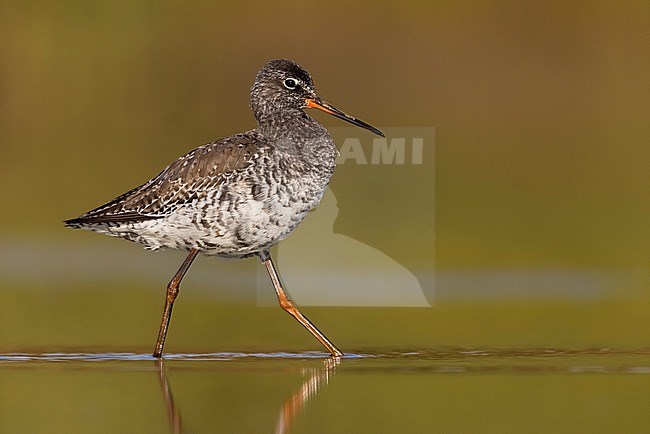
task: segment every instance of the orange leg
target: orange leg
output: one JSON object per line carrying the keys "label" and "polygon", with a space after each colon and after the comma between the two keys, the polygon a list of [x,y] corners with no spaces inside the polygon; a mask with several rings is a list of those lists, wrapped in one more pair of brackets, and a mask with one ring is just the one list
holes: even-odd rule
{"label": "orange leg", "polygon": [[181,281],[187,271],[195,258],[200,253],[198,249],[194,248],[190,252],[180,268],[168,284],[167,289],[164,311],[160,328],[156,344],[153,355],[152,357],[161,358],[172,312],[173,304],[179,292]]}
{"label": "orange leg", "polygon": [[317,339],[322,343],[333,356],[340,357],[345,356],[338,348],[303,315],[288,297],[283,289],[277,272],[271,258],[270,252],[263,252],[260,257],[267,270],[274,287],[281,307],[284,310],[295,318],[299,322]]}

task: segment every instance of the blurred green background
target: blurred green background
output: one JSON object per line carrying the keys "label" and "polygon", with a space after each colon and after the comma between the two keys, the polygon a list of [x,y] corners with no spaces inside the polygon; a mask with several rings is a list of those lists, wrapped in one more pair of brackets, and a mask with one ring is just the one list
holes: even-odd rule
{"label": "blurred green background", "polygon": [[[646,2],[553,2],[542,5],[514,2],[331,2],[320,4],[216,2],[8,2],[0,6],[0,226],[0,266],[4,302],[0,307],[0,347],[4,349],[55,347],[148,348],[153,342],[166,284],[184,257],[181,252],[150,253],[123,241],[64,228],[61,221],[78,215],[147,180],[174,159],[198,145],[254,127],[247,96],[256,72],[269,58],[284,57],[296,60],[314,75],[318,93],[333,104],[379,127],[434,127],[436,132],[435,160],[427,147],[424,169],[435,175],[435,198],[409,178],[409,168],[371,168],[346,162],[331,182],[341,211],[333,229],[377,248],[413,272],[443,280],[428,296],[436,308],[419,310],[310,308],[315,320],[343,347],[466,345],[625,345],[647,343],[649,229],[648,224],[648,8]],[[202,258],[187,275],[171,330],[168,349],[213,349],[263,347],[318,348],[315,342],[280,312],[256,307],[255,260],[231,262]],[[328,126],[343,127],[339,120],[314,115]],[[402,328],[391,327],[384,318],[393,316]],[[308,254],[318,256],[317,244]],[[229,306],[242,306],[236,315]]]}
{"label": "blurred green background", "polygon": [[[306,2],[22,1],[0,2],[0,352],[151,352],[158,329],[166,284],[185,257],[181,252],[151,253],[124,241],[63,228],[62,220],[76,216],[149,179],[171,161],[196,146],[255,126],[247,96],[257,70],[272,57],[292,58],[311,72],[321,97],[380,128],[435,128],[435,147],[426,145],[423,166],[364,166],[349,162],[338,168],[331,185],[339,211],[333,231],[377,249],[418,277],[432,308],[307,307],[303,310],[343,351],[399,355],[394,358],[343,360],[339,373],[310,405],[309,417],[298,417],[296,432],[431,432],[432,425],[446,432],[549,432],[563,427],[572,432],[647,432],[647,372],[647,346],[650,338],[649,227],[649,3],[613,1]],[[0,360],[0,432],[162,432],[167,425],[158,374],[150,361],[21,362]],[[302,351],[321,349],[318,343],[278,308],[262,307],[258,294],[272,293],[255,260],[229,261],[199,257],[185,278],[165,347],[169,353]],[[272,361],[170,361],[169,378],[189,432],[282,432],[284,410],[314,377],[333,375],[317,361],[279,359]],[[337,256],[316,238],[300,251],[311,258]],[[323,269],[341,285],[354,281],[345,270]],[[315,114],[327,127],[345,127],[340,121]],[[598,348],[563,357],[567,348]],[[473,358],[491,348],[502,348],[491,356]],[[283,261],[285,273],[298,267]],[[299,229],[287,242],[304,236]]]}

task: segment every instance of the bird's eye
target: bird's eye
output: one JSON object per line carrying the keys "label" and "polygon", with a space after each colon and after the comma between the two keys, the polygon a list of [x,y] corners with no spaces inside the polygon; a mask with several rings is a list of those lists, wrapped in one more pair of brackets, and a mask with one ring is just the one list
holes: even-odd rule
{"label": "bird's eye", "polygon": [[293,78],[288,78],[283,81],[284,86],[288,89],[292,90],[296,89],[296,88],[298,84],[297,80]]}

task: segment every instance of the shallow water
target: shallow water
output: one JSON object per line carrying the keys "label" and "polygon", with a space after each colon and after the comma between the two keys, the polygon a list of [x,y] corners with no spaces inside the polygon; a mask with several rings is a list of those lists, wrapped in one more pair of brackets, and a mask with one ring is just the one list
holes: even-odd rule
{"label": "shallow water", "polygon": [[559,432],[644,432],[650,422],[646,404],[650,387],[650,349],[627,350],[608,348],[570,349],[518,349],[448,348],[397,352],[363,351],[337,359],[320,352],[272,353],[172,353],[159,362],[146,353],[10,353],[0,355],[1,400],[0,432],[220,432],[241,433],[295,432]]}
{"label": "shallow water", "polygon": [[[348,355],[337,360],[323,353],[317,341],[277,306],[266,308],[245,300],[235,303],[224,302],[200,289],[220,286],[188,279],[176,304],[163,362],[149,355],[158,330],[164,288],[150,283],[142,283],[107,280],[101,285],[12,285],[4,288],[0,316],[0,433],[153,433],[176,432],[278,433],[585,432],[647,432],[650,421],[647,405],[650,400],[650,331],[647,326],[648,297],[634,286],[622,286],[594,297],[577,297],[568,283],[565,298],[499,297],[489,294],[473,297],[442,298],[433,308],[306,307],[302,310]],[[217,278],[227,280],[244,274],[215,264]]]}

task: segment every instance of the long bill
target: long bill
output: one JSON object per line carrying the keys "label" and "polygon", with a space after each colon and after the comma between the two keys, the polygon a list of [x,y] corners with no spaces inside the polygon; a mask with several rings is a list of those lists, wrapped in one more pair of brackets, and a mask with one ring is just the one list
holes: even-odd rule
{"label": "long bill", "polygon": [[325,112],[338,118],[370,131],[382,137],[386,137],[382,131],[365,122],[347,114],[328,103],[319,99],[305,99],[307,109],[308,108],[314,108]]}

